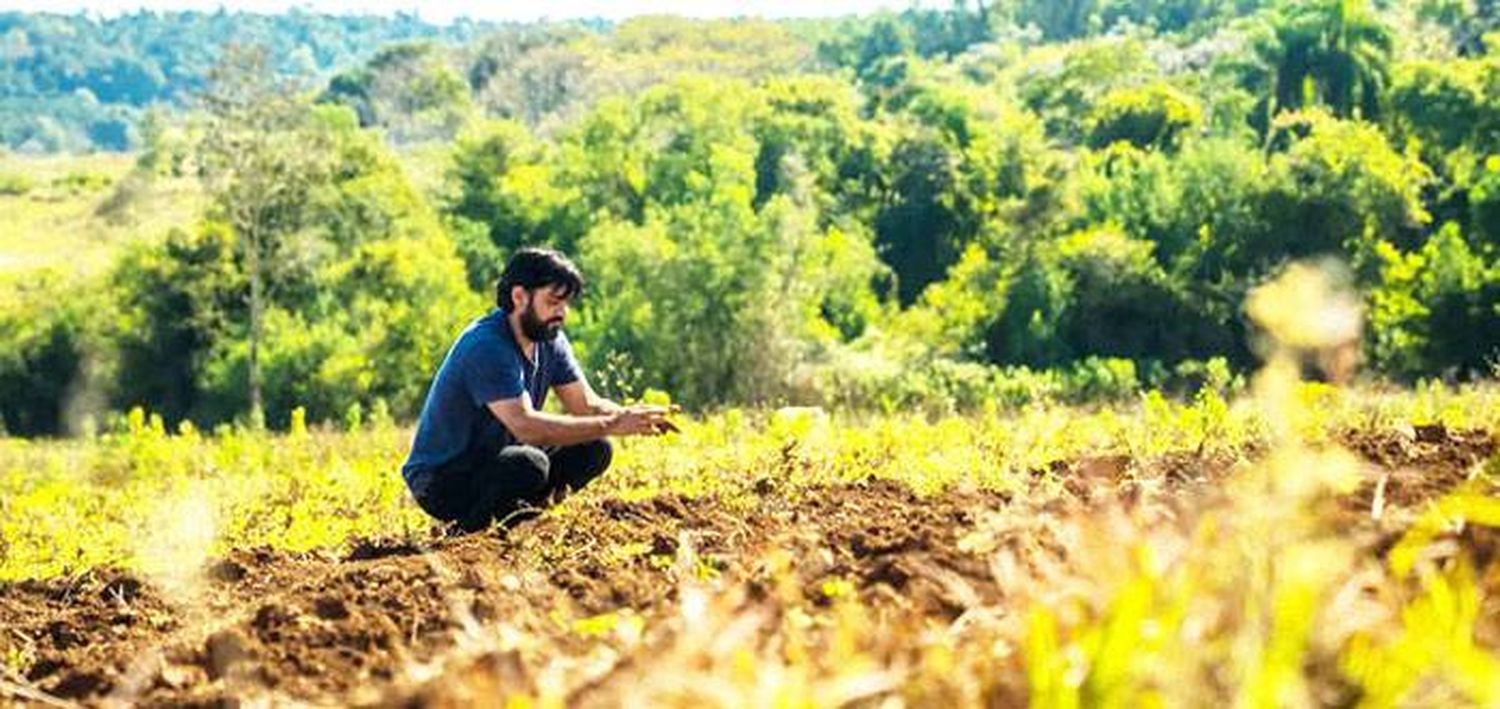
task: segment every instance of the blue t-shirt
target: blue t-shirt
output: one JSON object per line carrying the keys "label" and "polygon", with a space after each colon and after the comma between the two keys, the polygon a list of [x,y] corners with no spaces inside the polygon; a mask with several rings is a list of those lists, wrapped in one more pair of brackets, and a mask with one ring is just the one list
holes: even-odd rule
{"label": "blue t-shirt", "polygon": [[455,341],[433,379],[421,413],[411,451],[401,471],[410,489],[419,495],[426,491],[435,470],[467,452],[480,450],[497,452],[515,439],[488,408],[487,403],[528,394],[534,408],[541,409],[550,388],[580,380],[581,372],[565,334],[560,333],[553,341],[537,343],[535,362],[528,359],[521,351],[510,328],[506,310],[496,309],[472,322]]}

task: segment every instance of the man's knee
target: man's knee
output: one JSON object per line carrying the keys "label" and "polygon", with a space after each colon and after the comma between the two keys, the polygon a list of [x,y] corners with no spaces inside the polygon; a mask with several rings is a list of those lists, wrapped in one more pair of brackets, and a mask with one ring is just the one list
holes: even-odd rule
{"label": "man's knee", "polygon": [[497,456],[500,463],[499,468],[505,479],[499,482],[503,487],[510,488],[516,496],[527,497],[539,494],[547,488],[550,475],[551,464],[549,458],[545,452],[538,448],[526,445],[506,446]]}
{"label": "man's knee", "polygon": [[613,459],[613,444],[609,438],[603,438],[583,444],[586,448],[585,467],[588,477],[594,477],[607,470]]}
{"label": "man's knee", "polygon": [[554,450],[552,454],[552,483],[554,487],[560,488],[565,486],[573,490],[580,489],[605,471],[611,463],[613,455],[613,447],[609,439],[599,439],[593,441],[567,446]]}

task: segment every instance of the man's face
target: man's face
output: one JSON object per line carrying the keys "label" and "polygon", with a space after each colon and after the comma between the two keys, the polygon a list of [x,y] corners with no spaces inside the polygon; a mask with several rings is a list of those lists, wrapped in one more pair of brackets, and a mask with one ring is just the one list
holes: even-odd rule
{"label": "man's face", "polygon": [[563,327],[571,298],[562,294],[565,289],[555,286],[521,291],[527,294],[520,299],[524,305],[520,314],[520,323],[525,336],[534,341],[552,341]]}

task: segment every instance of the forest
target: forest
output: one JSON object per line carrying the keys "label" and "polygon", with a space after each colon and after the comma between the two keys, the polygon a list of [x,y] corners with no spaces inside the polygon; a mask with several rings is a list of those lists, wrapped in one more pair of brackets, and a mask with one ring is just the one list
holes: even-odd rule
{"label": "forest", "polygon": [[[414,19],[137,13],[108,20],[17,12],[0,18],[5,93],[24,110],[0,119],[12,155],[0,161],[0,199],[16,230],[4,238],[57,256],[0,271],[0,423],[16,436],[96,431],[134,406],[204,427],[255,418],[283,428],[299,406],[312,421],[415,416],[434,366],[458,328],[493,304],[492,284],[507,255],[522,245],[551,245],[576,259],[590,283],[569,330],[600,390],[628,399],[655,390],[695,409],[758,403],[948,412],[1049,401],[1111,400],[1148,388],[1232,387],[1258,360],[1258,333],[1244,315],[1245,293],[1295,259],[1323,259],[1361,296],[1363,376],[1382,382],[1460,381],[1493,375],[1500,335],[1500,73],[1494,3],[1212,0],[1031,2],[1018,0],[823,20],[637,18],[624,21],[430,27]],[[70,235],[20,216],[64,202],[111,226],[105,264],[84,270],[69,262]],[[128,166],[37,178],[27,172],[35,151],[130,149]],[[161,193],[196,207],[168,224],[152,217]]]}

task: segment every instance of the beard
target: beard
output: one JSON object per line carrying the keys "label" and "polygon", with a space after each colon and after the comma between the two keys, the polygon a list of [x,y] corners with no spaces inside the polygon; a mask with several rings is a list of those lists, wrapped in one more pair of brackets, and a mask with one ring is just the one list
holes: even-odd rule
{"label": "beard", "polygon": [[533,305],[529,305],[520,315],[520,324],[523,332],[530,340],[538,342],[553,341],[562,329],[562,321],[559,317],[549,321],[542,321],[536,313]]}

